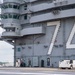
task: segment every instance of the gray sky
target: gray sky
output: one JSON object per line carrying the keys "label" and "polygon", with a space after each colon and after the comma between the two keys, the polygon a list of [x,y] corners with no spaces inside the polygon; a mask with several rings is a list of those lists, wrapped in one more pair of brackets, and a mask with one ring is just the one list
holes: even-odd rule
{"label": "gray sky", "polygon": [[[13,46],[7,43],[8,42],[0,41],[0,61],[7,62],[13,62],[14,53],[13,55],[14,51],[13,48],[12,50]],[[0,28],[0,34],[4,31],[2,30],[4,29]]]}
{"label": "gray sky", "polygon": [[[12,48],[14,47],[6,42],[2,41],[0,41],[0,61],[5,62],[13,62],[14,52],[14,50]],[[0,36],[4,30],[0,27]],[[0,0],[1,3],[3,0]],[[1,12],[1,11],[0,10],[0,12]]]}

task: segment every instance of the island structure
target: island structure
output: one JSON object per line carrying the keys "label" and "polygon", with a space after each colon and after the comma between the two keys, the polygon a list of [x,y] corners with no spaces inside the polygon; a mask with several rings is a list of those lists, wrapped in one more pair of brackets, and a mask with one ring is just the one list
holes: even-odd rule
{"label": "island structure", "polygon": [[74,60],[75,58],[75,0],[3,0],[3,2],[4,3],[0,4],[1,12],[1,24],[0,26],[6,30],[2,33],[1,38],[5,41],[13,45],[14,47],[14,66],[35,67],[58,67],[59,65],[59,61],[61,61],[65,59],[70,60]]}

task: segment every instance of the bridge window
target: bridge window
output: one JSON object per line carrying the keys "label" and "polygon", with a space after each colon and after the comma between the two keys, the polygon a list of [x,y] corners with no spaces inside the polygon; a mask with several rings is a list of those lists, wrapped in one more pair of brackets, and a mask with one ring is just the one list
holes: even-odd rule
{"label": "bridge window", "polygon": [[2,19],[6,19],[10,18],[15,19],[19,19],[19,15],[17,14],[2,14],[1,17]]}
{"label": "bridge window", "polygon": [[10,8],[19,9],[19,5],[14,4],[16,5],[10,4],[5,4],[1,6],[3,7],[1,8],[5,9]]}
{"label": "bridge window", "polygon": [[9,4],[8,7],[11,8],[12,8],[12,5]]}
{"label": "bridge window", "polygon": [[10,14],[8,14],[9,18],[12,18],[12,15]]}

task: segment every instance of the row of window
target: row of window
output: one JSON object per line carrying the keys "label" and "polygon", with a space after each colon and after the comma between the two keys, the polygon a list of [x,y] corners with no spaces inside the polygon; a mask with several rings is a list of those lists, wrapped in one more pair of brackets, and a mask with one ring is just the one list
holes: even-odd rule
{"label": "row of window", "polygon": [[20,8],[19,5],[7,4],[6,5],[2,5],[2,8],[5,9],[10,8],[19,9]]}
{"label": "row of window", "polygon": [[0,16],[2,17],[0,18],[5,19],[11,18],[15,19],[19,19],[20,16],[17,14],[4,14]]}
{"label": "row of window", "polygon": [[[11,18],[15,19],[19,19],[20,17],[20,15],[16,14],[4,14],[0,16],[0,18],[5,19]],[[27,14],[25,14],[24,17],[25,20],[27,20]]]}
{"label": "row of window", "polygon": [[[18,5],[10,4],[6,4],[1,6],[3,7],[1,8],[5,9],[10,8],[19,9],[21,7]],[[24,8],[24,10],[27,10],[27,5],[25,3]]]}
{"label": "row of window", "polygon": [[6,28],[4,29],[8,32],[15,32],[15,28]]}

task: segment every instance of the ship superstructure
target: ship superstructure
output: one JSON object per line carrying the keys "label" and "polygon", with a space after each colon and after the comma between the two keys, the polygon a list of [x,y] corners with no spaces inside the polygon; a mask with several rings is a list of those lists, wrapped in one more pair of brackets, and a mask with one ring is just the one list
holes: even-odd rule
{"label": "ship superstructure", "polygon": [[14,63],[16,67],[16,64],[17,60],[22,60],[25,64],[28,68],[28,66],[37,67],[58,67],[59,61],[66,59],[75,59],[75,34],[74,36],[75,30],[75,0],[3,0],[3,3],[1,5],[1,25],[5,30],[2,34],[2,38],[6,41],[13,45],[14,45]]}

